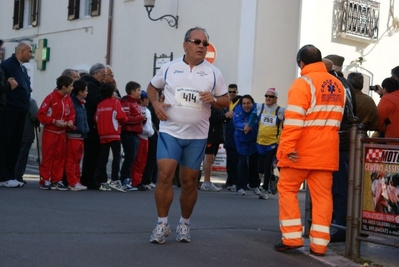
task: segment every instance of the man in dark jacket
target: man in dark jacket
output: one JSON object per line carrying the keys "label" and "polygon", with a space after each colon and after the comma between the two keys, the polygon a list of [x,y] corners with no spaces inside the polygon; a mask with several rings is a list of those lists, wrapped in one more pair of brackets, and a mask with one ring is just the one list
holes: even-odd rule
{"label": "man in dark jacket", "polygon": [[[337,55],[330,55],[325,58],[331,60],[331,64],[323,58],[323,61],[329,73],[336,77],[341,81],[346,91],[346,100],[344,114],[341,122],[339,134],[340,135],[339,154],[339,170],[333,173],[333,185],[332,189],[333,201],[333,223],[342,226],[346,226],[346,225],[348,190],[349,160],[350,137],[349,133],[353,120],[356,115],[356,99],[354,90],[352,86],[343,76],[341,69],[345,58]],[[345,230],[335,229],[334,230],[330,237],[330,242],[345,242],[346,234]]]}
{"label": "man in dark jacket", "polygon": [[19,43],[16,48],[16,53],[2,63],[1,67],[4,73],[4,79],[10,83],[10,78],[13,78],[17,84],[15,88],[6,92],[6,103],[3,112],[0,133],[0,139],[2,143],[0,146],[0,186],[9,187],[22,187],[24,183],[17,181],[15,175],[15,167],[17,162],[22,140],[26,115],[29,109],[30,93],[30,79],[25,68],[22,64],[30,61],[32,54],[31,46],[25,43]]}
{"label": "man in dark jacket", "polygon": [[226,151],[226,162],[227,178],[224,187],[229,191],[235,192],[238,179],[237,173],[238,160],[239,160],[235,142],[234,135],[235,129],[233,121],[234,111],[233,111],[235,107],[238,103],[241,97],[238,93],[238,86],[235,84],[230,84],[228,87],[228,92],[230,100],[229,107],[225,109],[226,113],[225,114],[226,118],[225,127],[225,140],[224,147]]}
{"label": "man in dark jacket", "polygon": [[204,172],[204,180],[200,188],[201,190],[206,191],[214,191],[219,192],[222,188],[215,186],[210,180],[212,165],[215,160],[217,153],[218,153],[219,145],[224,142],[224,130],[223,123],[227,119],[224,113],[224,109],[216,109],[211,106],[211,115],[209,119],[210,125],[208,133],[207,145],[205,149],[205,155],[203,164]]}
{"label": "man in dark jacket", "polygon": [[[82,170],[81,183],[89,189],[99,189],[99,187],[95,184],[93,179],[95,170],[97,165],[98,157],[100,153],[100,142],[98,133],[95,127],[94,117],[98,104],[102,99],[100,87],[106,75],[106,70],[104,64],[98,63],[92,66],[89,71],[89,75],[85,75],[80,78],[88,84],[88,94],[87,94],[85,106],[87,114],[87,119],[89,130],[87,137],[84,141],[84,153],[82,166]],[[104,176],[107,174],[103,174]]]}

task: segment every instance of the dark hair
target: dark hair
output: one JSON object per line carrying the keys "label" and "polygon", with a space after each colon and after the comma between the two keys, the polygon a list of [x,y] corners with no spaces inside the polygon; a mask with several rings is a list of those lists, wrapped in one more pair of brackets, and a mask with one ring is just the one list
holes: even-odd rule
{"label": "dark hair", "polygon": [[188,42],[186,41],[190,39],[191,32],[196,30],[200,30],[204,32],[207,37],[207,38],[209,42],[209,36],[205,29],[197,26],[198,27],[191,28],[187,31],[184,37],[184,42]]}
{"label": "dark hair", "polygon": [[305,45],[298,51],[297,56],[297,63],[299,67],[300,65],[301,60],[305,65],[312,64],[310,63],[322,62],[322,57],[321,53],[319,49],[312,45]]}
{"label": "dark hair", "polygon": [[243,95],[239,101],[239,104],[242,105],[242,100],[245,98],[250,99],[251,103],[254,104],[255,102],[252,96],[248,94],[244,95]]}
{"label": "dark hair", "polygon": [[0,39],[0,45],[1,47],[4,43],[4,41]]}
{"label": "dark hair", "polygon": [[80,80],[76,80],[75,82],[74,80],[72,94],[74,95],[78,95],[79,93],[80,92],[85,90],[88,85],[86,81]]}
{"label": "dark hair", "polygon": [[235,84],[230,84],[229,83],[228,88],[236,88],[238,91],[238,86]]}
{"label": "dark hair", "polygon": [[393,92],[397,90],[399,90],[399,81],[397,79],[390,77],[385,79],[384,79],[381,85],[382,88],[385,88],[387,93],[389,93]]}
{"label": "dark hair", "polygon": [[139,88],[141,88],[141,85],[139,83],[132,81],[131,81],[127,83],[125,89],[126,92],[129,96],[131,93],[131,91],[136,90]]}
{"label": "dark hair", "polygon": [[103,98],[103,99],[112,97],[115,91],[115,86],[111,83],[103,83],[101,86],[101,94]]}
{"label": "dark hair", "polygon": [[59,77],[58,77],[56,81],[57,89],[60,90],[61,90],[63,86],[67,87],[73,83],[73,79],[72,78],[68,76],[63,76],[63,75]]}
{"label": "dark hair", "polygon": [[391,70],[391,74],[393,78],[394,76],[398,78],[399,78],[399,66],[397,66]]}
{"label": "dark hair", "polygon": [[353,72],[349,74],[347,80],[353,87],[355,89],[361,90],[363,87],[364,82],[364,78],[362,74],[357,72]]}

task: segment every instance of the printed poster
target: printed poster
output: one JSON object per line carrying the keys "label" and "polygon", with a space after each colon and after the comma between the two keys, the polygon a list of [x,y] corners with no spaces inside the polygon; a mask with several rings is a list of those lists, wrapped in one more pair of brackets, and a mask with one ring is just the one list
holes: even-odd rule
{"label": "printed poster", "polygon": [[399,151],[397,146],[387,145],[365,144],[364,146],[363,197],[361,230],[391,236],[399,236]]}

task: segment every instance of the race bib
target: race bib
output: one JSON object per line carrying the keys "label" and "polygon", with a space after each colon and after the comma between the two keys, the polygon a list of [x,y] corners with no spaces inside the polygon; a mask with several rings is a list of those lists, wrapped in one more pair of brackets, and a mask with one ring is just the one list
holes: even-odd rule
{"label": "race bib", "polygon": [[262,114],[261,117],[261,124],[267,126],[275,126],[276,124],[277,116],[273,115]]}
{"label": "race bib", "polygon": [[191,88],[176,87],[176,91],[175,96],[176,103],[175,105],[176,107],[193,109],[202,109],[202,101],[200,101],[199,90]]}

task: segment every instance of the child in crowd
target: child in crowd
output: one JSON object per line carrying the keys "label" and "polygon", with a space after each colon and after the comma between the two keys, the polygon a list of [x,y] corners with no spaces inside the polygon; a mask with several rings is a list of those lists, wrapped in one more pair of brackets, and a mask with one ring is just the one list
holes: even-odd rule
{"label": "child in crowd", "polygon": [[87,84],[84,80],[77,80],[73,83],[73,87],[71,97],[74,106],[75,114],[75,126],[71,130],[66,132],[66,142],[67,150],[66,148],[65,171],[66,177],[70,190],[75,191],[87,190],[87,187],[81,184],[80,179],[80,163],[83,155],[84,143],[84,138],[86,138],[89,131],[87,120],[87,116],[85,106],[85,99],[88,93]]}
{"label": "child in crowd", "polygon": [[38,112],[37,118],[44,126],[42,141],[42,161],[39,169],[41,178],[39,184],[41,189],[48,190],[48,189],[57,190],[68,190],[67,186],[63,184],[62,179],[65,161],[66,139],[66,128],[72,129],[74,127],[75,113],[72,101],[69,95],[73,87],[73,79],[67,76],[60,76],[56,81],[57,86],[56,90],[52,91],[44,100]]}
{"label": "child in crowd", "polygon": [[146,120],[146,116],[141,113],[141,109],[138,101],[141,95],[141,85],[135,82],[131,81],[126,84],[125,92],[128,94],[121,99],[123,109],[128,117],[128,122],[122,126],[121,139],[125,157],[122,166],[120,174],[121,179],[124,181],[124,189],[128,191],[135,190],[131,185],[131,169],[135,158],[139,143],[139,139],[138,134],[142,134],[144,121]]}
{"label": "child in crowd", "polygon": [[146,122],[143,126],[143,130],[141,134],[139,134],[139,144],[135,159],[133,165],[131,172],[132,184],[133,188],[142,191],[144,191],[148,188],[142,184],[142,178],[145,166],[146,166],[148,151],[148,138],[154,134],[154,129],[152,125],[151,114],[147,107],[149,103],[149,100],[145,91],[141,91],[141,96],[139,102],[141,109],[142,114],[146,116]]}
{"label": "child in crowd", "polygon": [[[114,85],[110,83],[106,83],[101,86],[101,93],[104,99],[98,104],[95,116],[95,120],[100,140],[100,144],[101,148],[96,169],[94,176],[94,181],[101,191],[107,191],[111,188],[122,192],[126,192],[122,187],[119,175],[121,152],[121,144],[120,139],[121,129],[121,125],[125,124],[129,119],[122,108],[120,101],[113,97],[115,89]],[[113,155],[111,175],[111,181],[108,185],[106,181],[101,181],[100,174],[106,172],[106,167],[108,160],[110,147]]]}

